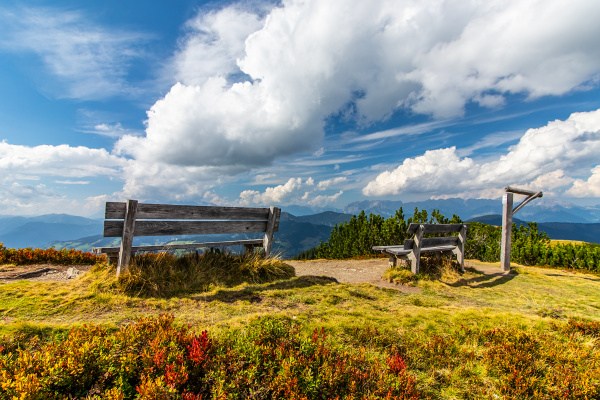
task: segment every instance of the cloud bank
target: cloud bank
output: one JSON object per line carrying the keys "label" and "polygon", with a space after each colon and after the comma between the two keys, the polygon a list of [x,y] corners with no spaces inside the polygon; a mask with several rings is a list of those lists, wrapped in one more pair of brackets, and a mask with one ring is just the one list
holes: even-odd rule
{"label": "cloud bank", "polygon": [[[406,159],[397,168],[383,172],[364,187],[363,194],[370,196],[396,195],[402,193],[427,193],[435,195],[485,197],[491,188],[501,188],[508,185],[521,184],[544,190],[552,190],[574,183],[567,193],[574,196],[598,196],[600,192],[600,167],[596,166],[600,152],[600,110],[590,112],[574,113],[565,121],[558,120],[550,122],[544,127],[528,130],[508,152],[491,161],[480,162],[468,157],[460,158],[455,147],[427,151],[421,156]],[[567,171],[573,175],[593,173],[587,181],[576,180],[566,175]]]}
{"label": "cloud bank", "polygon": [[83,146],[75,147],[64,145],[57,146],[45,145],[31,147],[11,144],[1,141],[0,146],[0,202],[0,208],[3,214],[40,214],[54,212],[58,210],[74,212],[94,212],[97,208],[84,209],[85,203],[77,200],[70,199],[64,193],[60,193],[48,186],[47,182],[51,181],[63,185],[85,185],[90,182],[81,178],[96,178],[100,177],[120,179],[128,162],[124,159],[111,154],[103,149],[91,149]]}
{"label": "cloud bank", "polygon": [[[335,115],[363,125],[383,120],[399,109],[440,118],[461,116],[467,103],[475,103],[483,107],[502,107],[507,95],[521,94],[529,98],[563,94],[596,83],[599,76],[600,49],[593,38],[600,37],[600,26],[593,16],[600,14],[600,4],[582,0],[570,2],[541,0],[524,2],[443,0],[402,2],[381,0],[359,3],[344,0],[318,1],[288,0],[269,11],[255,10],[236,4],[199,16],[188,23],[188,32],[173,61],[177,84],[148,111],[146,136],[125,136],[118,141],[116,149],[119,153],[132,157],[138,165],[134,178],[128,178],[127,186],[132,192],[146,190],[139,186],[156,178],[152,165],[161,164],[161,170],[187,168],[188,181],[177,180],[177,185],[196,186],[207,168],[222,174],[231,174],[270,164],[274,159],[302,151],[315,150],[321,145],[326,118]],[[470,159],[457,160],[453,150],[429,153],[408,163],[428,163],[429,158],[441,156],[467,170]],[[372,186],[367,191],[372,194],[385,192]]]}

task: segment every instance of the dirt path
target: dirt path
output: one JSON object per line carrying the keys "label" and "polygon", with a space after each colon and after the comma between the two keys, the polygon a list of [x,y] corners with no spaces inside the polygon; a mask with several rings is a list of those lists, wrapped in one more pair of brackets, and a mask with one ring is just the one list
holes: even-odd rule
{"label": "dirt path", "polygon": [[[419,293],[421,288],[391,283],[381,278],[388,267],[388,260],[384,258],[376,258],[372,259],[346,260],[327,260],[323,259],[303,261],[295,260],[284,261],[295,268],[297,277],[310,275],[331,277],[342,283],[368,283],[380,287],[395,289],[407,293]],[[0,282],[8,282],[21,279],[40,281],[64,281],[75,277],[89,270],[90,266],[85,265],[67,266],[44,264],[23,266],[0,266]],[[467,260],[464,265],[468,268],[473,268],[486,275],[497,275],[502,274],[497,263],[483,263],[476,260]]]}
{"label": "dirt path", "polygon": [[295,268],[297,276],[312,275],[334,277],[338,282],[347,283],[369,283],[376,286],[395,289],[407,293],[416,293],[420,292],[420,288],[395,284],[384,280],[381,277],[388,267],[388,260],[385,258],[375,258],[377,259],[353,260],[327,260],[323,259],[303,261],[295,260],[286,260],[285,262]]}

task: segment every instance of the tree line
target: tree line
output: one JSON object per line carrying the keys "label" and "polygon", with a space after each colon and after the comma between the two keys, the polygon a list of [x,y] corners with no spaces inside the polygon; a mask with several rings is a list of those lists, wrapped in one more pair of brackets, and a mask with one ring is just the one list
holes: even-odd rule
{"label": "tree line", "polygon": [[[410,223],[463,223],[457,214],[448,219],[438,210],[433,210],[430,215],[426,210],[415,208],[412,216],[407,218],[402,207],[395,214],[387,218],[374,214],[367,214],[363,211],[353,216],[348,222],[336,225],[327,241],[300,254],[298,259],[313,259],[317,258],[340,259],[376,255],[371,247],[379,245],[400,245],[408,238],[407,229]],[[539,231],[536,222],[523,225],[513,226],[511,260],[522,265],[552,266],[587,270],[600,272],[600,246],[586,243],[562,243],[552,242],[546,233]],[[496,262],[500,260],[501,227],[475,222],[468,224],[465,254],[467,258],[491,262]]]}

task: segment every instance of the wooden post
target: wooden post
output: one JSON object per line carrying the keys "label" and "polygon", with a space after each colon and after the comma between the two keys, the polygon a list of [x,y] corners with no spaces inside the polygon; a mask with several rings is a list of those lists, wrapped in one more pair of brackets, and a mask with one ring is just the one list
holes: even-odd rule
{"label": "wooden post", "polygon": [[263,246],[265,254],[265,257],[269,257],[272,245],[274,230],[277,219],[277,215],[280,211],[280,209],[272,206],[270,208],[268,221],[267,222],[267,226],[264,237],[263,242]]}
{"label": "wooden post", "polygon": [[501,248],[501,268],[506,272],[510,270],[511,237],[513,212],[513,192],[506,192],[503,197],[502,231]]}
{"label": "wooden post", "polygon": [[[506,272],[510,271],[511,239],[513,216],[527,204],[537,198],[543,197],[543,192],[537,192],[506,186],[503,198],[502,236],[501,247],[501,267],[505,273]],[[513,208],[513,193],[526,196],[526,197],[517,207]]]}
{"label": "wooden post", "polygon": [[411,270],[413,274],[418,274],[420,267],[420,253],[421,243],[424,233],[424,226],[420,225],[416,232],[415,232],[413,245],[411,255]]}
{"label": "wooden post", "polygon": [[135,226],[135,217],[136,217],[138,201],[136,200],[127,200],[123,229],[121,244],[119,254],[119,258],[116,273],[118,277],[122,271],[125,271],[129,264],[132,252],[132,248]]}
{"label": "wooden post", "polygon": [[464,248],[466,240],[467,229],[467,225],[463,225],[458,235],[458,245],[456,250],[457,258],[457,259],[460,264],[461,273],[462,272],[464,272]]}

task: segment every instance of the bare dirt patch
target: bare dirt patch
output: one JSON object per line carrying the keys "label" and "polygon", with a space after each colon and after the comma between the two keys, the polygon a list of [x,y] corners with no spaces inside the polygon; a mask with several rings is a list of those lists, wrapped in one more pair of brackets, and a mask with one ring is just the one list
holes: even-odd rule
{"label": "bare dirt patch", "polygon": [[6,282],[24,279],[38,281],[65,281],[76,277],[89,270],[92,266],[88,265],[72,265],[68,266],[48,264],[34,264],[30,265],[21,265],[17,266],[13,265],[4,265],[0,266],[0,281]]}
{"label": "bare dirt patch", "polygon": [[339,282],[344,283],[369,283],[376,286],[394,289],[407,293],[418,293],[422,289],[415,287],[395,284],[383,279],[382,276],[388,268],[388,262],[387,258],[377,258],[373,259],[343,260],[327,260],[323,259],[302,261],[296,260],[286,260],[285,262],[295,268],[297,276],[304,276],[309,275],[333,277]]}

